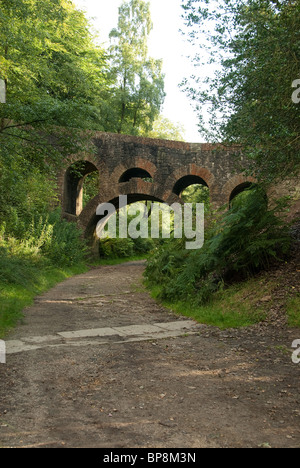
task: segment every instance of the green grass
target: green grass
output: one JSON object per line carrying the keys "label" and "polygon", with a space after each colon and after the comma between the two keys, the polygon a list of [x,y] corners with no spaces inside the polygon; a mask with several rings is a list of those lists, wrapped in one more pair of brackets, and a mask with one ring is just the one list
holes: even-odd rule
{"label": "green grass", "polygon": [[5,337],[18,323],[22,319],[24,309],[32,304],[35,297],[52,288],[58,283],[63,281],[68,278],[88,271],[91,266],[111,265],[115,265],[132,261],[144,260],[146,255],[127,257],[129,258],[101,259],[96,261],[91,264],[87,265],[83,263],[72,267],[55,267],[41,257],[36,257],[28,255],[11,255],[8,257],[2,257],[0,260],[1,271],[0,278],[0,338]]}
{"label": "green grass", "polygon": [[5,275],[0,276],[0,338],[6,336],[18,323],[22,318],[24,309],[32,304],[35,297],[52,288],[58,283],[63,281],[68,278],[88,271],[90,266],[115,265],[132,261],[145,260],[145,255],[141,256],[135,256],[128,258],[102,259],[98,260],[91,264],[87,265],[83,263],[72,267],[55,267],[45,263],[42,259],[9,257],[2,268],[5,269]]}
{"label": "green grass", "polygon": [[[264,284],[259,284],[258,280],[253,279],[246,282],[232,286],[221,292],[216,293],[212,301],[207,304],[202,306],[196,305],[190,300],[172,303],[163,301],[163,305],[176,313],[193,319],[203,324],[216,326],[222,329],[246,327],[265,320],[266,314],[263,305],[259,305],[259,301],[272,290],[273,285],[268,283]],[[158,286],[151,290],[153,298],[158,299],[160,292],[160,287]]]}
{"label": "green grass", "polygon": [[[89,268],[105,265],[115,265],[147,259],[144,255],[127,258],[101,259],[96,261],[89,265],[81,264],[71,267],[62,268],[46,265],[42,262],[22,261],[18,260],[15,264],[8,266],[6,280],[0,279],[0,338],[4,337],[22,319],[24,308],[32,304],[36,296],[50,289],[58,283],[75,275],[87,272]],[[222,329],[246,327],[265,320],[266,314],[266,307],[270,307],[271,303],[267,305],[260,301],[263,297],[272,295],[272,291],[275,285],[267,279],[263,280],[255,278],[243,283],[237,284],[215,294],[213,300],[206,305],[202,306],[195,305],[191,300],[173,303],[163,301],[163,305],[178,314],[194,319],[200,323],[216,326]],[[289,300],[287,304],[287,311],[290,327],[300,327],[300,298],[299,294]],[[160,285],[151,289],[151,296],[158,301],[161,290]],[[139,291],[143,289],[142,285],[138,284]]]}
{"label": "green grass", "polygon": [[[23,312],[24,308],[30,306],[36,296],[50,289],[58,283],[72,276],[88,271],[87,265],[82,264],[71,267],[61,268],[49,267],[45,268],[35,265],[35,269],[28,269],[26,278],[24,275],[24,284],[8,283],[0,280],[0,338],[3,338],[12,329],[16,326],[18,322],[23,316]],[[27,273],[25,269],[24,274]]]}
{"label": "green grass", "polygon": [[300,295],[298,294],[293,298],[288,301],[287,307],[288,325],[291,327],[300,328]]}

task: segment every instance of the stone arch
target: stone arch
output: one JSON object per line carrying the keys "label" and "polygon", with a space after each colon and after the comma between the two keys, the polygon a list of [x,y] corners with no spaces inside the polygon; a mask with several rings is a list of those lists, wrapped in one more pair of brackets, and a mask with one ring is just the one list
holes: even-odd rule
{"label": "stone arch", "polygon": [[207,169],[196,165],[197,164],[191,164],[185,167],[179,168],[172,173],[168,178],[165,185],[166,188],[163,199],[167,199],[173,196],[172,194],[178,197],[183,190],[189,186],[195,184],[201,184],[209,188],[211,198],[213,199],[215,192],[215,178],[213,174]]}
{"label": "stone arch", "polygon": [[243,175],[243,174],[239,174],[230,178],[225,185],[222,192],[224,199],[225,203],[227,203],[230,205],[234,197],[248,188],[253,184],[257,182],[256,179],[250,176],[248,177]]}
{"label": "stone arch", "polygon": [[247,181],[240,184],[233,190],[230,196],[229,203],[229,208],[230,208],[234,205],[234,201],[236,197],[249,189],[253,188],[255,189],[256,197],[256,203],[263,203],[266,209],[269,205],[269,198],[268,194],[264,188],[264,187],[260,186],[256,181],[254,182]]}
{"label": "stone arch", "polygon": [[188,187],[192,185],[203,185],[208,188],[209,188],[205,180],[198,176],[192,175],[186,175],[179,179],[176,183],[173,188],[173,193],[178,196]]}
{"label": "stone arch", "polygon": [[[124,183],[128,182],[131,178],[138,178],[142,179],[146,178],[155,179],[157,171],[157,166],[150,161],[139,157],[133,158],[127,161],[123,162],[117,166],[110,176],[111,183],[114,184]],[[129,173],[129,180],[126,180],[128,175]]]}
{"label": "stone arch", "polygon": [[[101,180],[101,185],[102,187],[102,182],[107,183],[108,175],[107,169],[103,163],[100,163],[92,157],[76,157],[70,159],[68,167],[61,173],[59,181],[60,181],[62,196],[62,203],[63,211],[66,215],[79,216],[83,208],[83,187],[85,178],[90,174],[96,171],[103,180]],[[79,170],[76,168],[76,164],[79,164]]]}
{"label": "stone arch", "polygon": [[77,216],[81,213],[82,209],[83,199],[83,187],[84,181],[87,175],[98,171],[97,167],[92,163],[88,161],[81,161],[79,160],[69,166],[69,168],[65,171],[64,186],[64,211],[69,214]]}
{"label": "stone arch", "polygon": [[145,179],[152,179],[152,177],[150,173],[144,169],[138,168],[131,168],[124,172],[119,180],[119,183],[126,183],[130,181],[130,180],[134,178]]}
{"label": "stone arch", "polygon": [[[100,195],[94,198],[82,212],[78,219],[78,226],[82,229],[84,237],[88,242],[92,251],[97,255],[98,249],[98,238],[96,234],[96,228],[98,223],[101,219],[101,217],[97,215],[97,207],[102,203],[109,203],[113,205],[117,211],[120,208],[119,203],[120,197],[119,193],[116,192],[112,197],[104,198]],[[178,200],[172,200],[166,201],[151,193],[143,191],[138,192],[134,191],[132,192],[124,193],[127,197],[127,205],[141,201],[149,201],[170,204]]]}
{"label": "stone arch", "polygon": [[234,199],[237,196],[246,190],[253,186],[253,182],[248,181],[240,184],[231,192],[229,199],[229,203],[231,203]]}
{"label": "stone arch", "polygon": [[117,186],[111,185],[110,188],[105,191],[100,191],[99,195],[89,202],[87,206],[83,210],[78,218],[78,223],[81,229],[83,229],[85,237],[88,238],[91,236],[91,232],[90,228],[91,224],[91,220],[95,217],[98,205],[102,203],[107,203],[113,200],[118,200],[121,195],[128,197],[129,203],[133,203],[137,201],[150,200],[171,204],[179,199],[174,194],[172,197],[166,198],[161,197],[158,184],[153,183],[149,183],[141,179],[132,179],[128,182],[116,185]]}

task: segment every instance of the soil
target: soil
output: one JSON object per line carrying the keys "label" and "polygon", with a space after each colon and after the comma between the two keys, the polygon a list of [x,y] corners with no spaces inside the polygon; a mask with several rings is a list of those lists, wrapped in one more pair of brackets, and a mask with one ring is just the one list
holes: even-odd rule
{"label": "soil", "polygon": [[[264,271],[257,275],[261,284],[267,284],[271,285],[271,293],[263,298],[264,309],[267,315],[265,324],[284,328],[288,325],[287,306],[288,302],[293,298],[300,295],[300,223],[293,226],[293,241],[290,253],[289,254],[285,261],[275,261],[268,271]],[[257,304],[258,306],[262,304]]]}
{"label": "soil", "polygon": [[144,289],[141,281],[144,265],[138,262],[115,266],[104,266],[68,280],[36,299],[35,304],[26,310],[24,320],[7,339],[7,344],[14,342],[29,345],[21,351],[7,355],[7,363],[0,365],[0,447],[73,447],[126,448],[300,447],[300,398],[299,387],[300,365],[292,363],[292,342],[300,337],[300,330],[290,329],[276,317],[276,321],[243,329],[222,331],[216,328],[196,324],[181,335],[161,339],[143,337],[99,336],[57,340],[59,333],[63,332],[135,325],[172,324],[186,319],[175,315],[155,302]]}

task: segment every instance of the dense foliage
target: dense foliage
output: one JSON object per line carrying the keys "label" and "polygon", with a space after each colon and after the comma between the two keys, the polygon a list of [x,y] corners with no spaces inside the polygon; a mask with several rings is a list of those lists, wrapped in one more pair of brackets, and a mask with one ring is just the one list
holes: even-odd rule
{"label": "dense foliage", "polygon": [[164,77],[162,73],[162,61],[149,57],[147,44],[149,35],[153,27],[151,19],[149,2],[141,0],[132,0],[122,4],[119,10],[118,26],[110,32],[111,44],[110,50],[111,56],[111,72],[116,84],[113,89],[110,111],[107,120],[108,125],[115,133],[139,134],[143,131],[150,132],[154,121],[158,117],[165,96],[164,91]]}
{"label": "dense foliage", "polygon": [[[65,268],[71,268],[66,274],[86,260],[86,246],[76,225],[62,221],[59,210],[54,208],[58,205],[55,181],[56,175],[63,161],[71,155],[85,151],[94,152],[88,130],[115,131],[134,134],[151,131],[164,98],[161,62],[148,57],[146,44],[151,25],[148,3],[141,0],[130,0],[121,7],[118,28],[111,35],[114,39],[109,50],[98,45],[85,14],[69,0],[0,0],[0,300],[1,304],[0,331],[13,322],[14,310],[19,311],[47,284],[53,284],[54,277],[65,278]],[[100,181],[94,173],[86,178],[83,203],[87,203],[94,195]],[[135,47],[128,47],[133,35],[136,42]]]}
{"label": "dense foliage", "polygon": [[[26,237],[30,224],[40,219],[46,220],[56,203],[55,175],[59,166],[66,157],[77,152],[86,150],[93,151],[88,133],[84,130],[119,131],[133,133],[151,131],[153,123],[159,113],[164,96],[160,61],[153,60],[147,56],[147,40],[151,27],[149,4],[141,0],[131,0],[121,6],[118,28],[110,34],[115,40],[110,49],[106,50],[97,45],[89,24],[83,12],[77,10],[70,0],[55,0],[50,4],[48,0],[0,0],[0,78],[5,87],[6,103],[0,104],[0,223],[5,226],[5,236],[11,236],[23,241]],[[94,188],[99,182],[92,174],[87,180],[84,196],[84,204],[92,197]],[[126,109],[123,115],[123,104]]]}
{"label": "dense foliage", "polygon": [[[300,0],[224,0],[220,1],[196,0],[183,0],[184,15],[189,31],[189,38],[196,48],[194,62],[200,71],[199,65],[205,66],[204,70],[209,70],[212,62],[217,70],[214,78],[207,78],[197,72],[192,80],[186,80],[185,89],[194,102],[200,118],[200,126],[203,132],[208,132],[209,137],[229,144],[236,143],[243,145],[246,154],[252,162],[252,171],[261,178],[266,181],[298,174],[300,162],[300,107],[298,99],[292,100],[292,94],[298,95],[292,84],[297,88],[300,70]],[[210,121],[204,118],[207,105],[210,110]]]}
{"label": "dense foliage", "polygon": [[235,279],[245,279],[254,273],[268,267],[274,259],[283,258],[290,248],[290,238],[287,226],[279,215],[284,211],[285,201],[278,202],[274,209],[269,211],[264,192],[256,186],[252,188],[236,197],[230,210],[216,218],[216,213],[214,221],[206,230],[206,239],[203,249],[192,251],[185,250],[185,240],[171,240],[169,245],[157,250],[148,263],[146,275],[149,286],[155,286],[160,285],[160,297],[172,301],[188,299],[200,304],[204,304],[211,299],[213,294]]}

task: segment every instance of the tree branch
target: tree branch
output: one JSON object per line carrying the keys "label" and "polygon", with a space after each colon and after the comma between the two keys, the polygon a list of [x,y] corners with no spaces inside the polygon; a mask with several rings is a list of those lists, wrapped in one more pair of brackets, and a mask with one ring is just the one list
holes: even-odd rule
{"label": "tree branch", "polygon": [[29,143],[37,145],[37,143],[33,140],[31,140],[27,138],[23,137],[19,135],[7,133],[4,135],[8,136],[12,136],[10,137],[16,138],[29,142]]}
{"label": "tree branch", "polygon": [[46,121],[48,120],[44,119],[38,119],[40,120],[35,120],[30,122],[26,122],[21,124],[9,125],[0,129],[0,132],[4,132],[5,130],[14,128],[18,128],[31,125],[35,123],[47,122]]}

